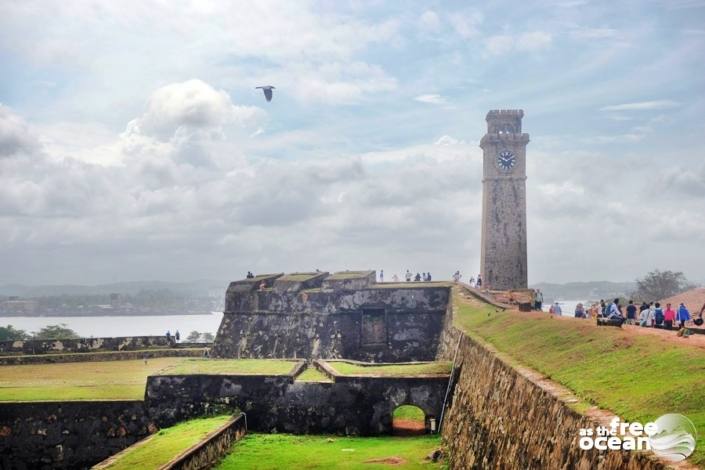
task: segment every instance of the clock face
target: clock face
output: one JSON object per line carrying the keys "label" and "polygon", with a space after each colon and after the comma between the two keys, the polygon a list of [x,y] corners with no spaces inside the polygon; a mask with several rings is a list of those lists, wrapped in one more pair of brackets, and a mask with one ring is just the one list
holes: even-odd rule
{"label": "clock face", "polygon": [[496,161],[499,168],[505,171],[511,170],[516,164],[516,157],[511,151],[505,150],[500,152],[498,156]]}

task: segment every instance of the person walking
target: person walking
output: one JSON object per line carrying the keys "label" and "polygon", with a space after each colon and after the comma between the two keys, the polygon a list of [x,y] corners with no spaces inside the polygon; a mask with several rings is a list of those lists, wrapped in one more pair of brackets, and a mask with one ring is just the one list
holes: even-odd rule
{"label": "person walking", "polygon": [[475,286],[478,289],[482,287],[482,283],[483,283],[482,279],[481,274],[478,274],[477,279]]}
{"label": "person walking", "polygon": [[432,277],[430,272],[428,272],[427,275],[427,281],[430,282],[432,281]]}
{"label": "person walking", "polygon": [[555,301],[552,307],[552,313],[559,316],[562,316],[562,309],[558,301]]}
{"label": "person walking", "polygon": [[534,303],[535,310],[540,311],[542,310],[543,299],[543,295],[541,291],[537,289],[535,294],[535,298]]}
{"label": "person walking", "polygon": [[676,319],[679,323],[679,329],[685,328],[685,323],[691,319],[690,313],[684,304],[685,303],[680,303],[676,316]]}
{"label": "person walking", "polygon": [[382,269],[380,269],[379,280],[380,278],[380,283],[383,283],[384,281],[384,270]]}
{"label": "person walking", "polygon": [[673,327],[674,321],[676,317],[676,312],[671,308],[671,304],[667,303],[665,312],[664,313],[664,328],[667,330],[671,330]]}
{"label": "person walking", "polygon": [[174,336],[175,336],[175,339],[177,343],[180,341],[180,334],[178,329],[177,329]]}

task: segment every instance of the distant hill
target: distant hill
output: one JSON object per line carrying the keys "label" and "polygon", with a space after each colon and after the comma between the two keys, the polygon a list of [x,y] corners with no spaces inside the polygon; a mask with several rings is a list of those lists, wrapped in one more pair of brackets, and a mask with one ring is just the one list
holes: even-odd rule
{"label": "distant hill", "polygon": [[188,297],[209,297],[214,292],[219,292],[223,295],[229,283],[228,281],[212,280],[197,280],[189,282],[143,281],[133,281],[94,285],[44,285],[32,286],[16,284],[10,284],[0,285],[0,296],[15,296],[26,298],[46,297],[67,295],[72,296],[107,295],[113,293],[134,295],[142,291],[154,291],[167,290]]}
{"label": "distant hill", "polygon": [[562,284],[556,283],[538,283],[529,287],[536,289],[540,289],[543,293],[545,303],[555,300],[596,300],[620,297],[628,297],[630,293],[636,289],[636,282],[631,282],[587,281],[589,282],[571,282]]}

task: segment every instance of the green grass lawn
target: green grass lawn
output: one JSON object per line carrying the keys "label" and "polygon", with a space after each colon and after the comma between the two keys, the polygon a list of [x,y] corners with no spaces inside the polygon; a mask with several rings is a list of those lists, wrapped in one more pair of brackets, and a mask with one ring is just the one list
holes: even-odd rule
{"label": "green grass lawn", "polygon": [[141,360],[107,361],[9,366],[0,366],[0,401],[95,400],[122,399],[132,399],[141,400],[144,396],[147,376],[165,374],[288,374],[295,365],[295,361],[271,360],[233,360],[199,359],[176,357],[150,358],[146,364]]}
{"label": "green grass lawn", "polygon": [[187,374],[214,374],[273,375],[285,375],[289,374],[297,363],[296,361],[261,359],[186,359],[166,369],[163,373],[172,375]]}
{"label": "green grass lawn", "polygon": [[394,411],[393,418],[396,419],[425,422],[425,415],[423,411],[419,408],[415,406],[409,405],[403,405],[398,407]]}
{"label": "green grass lawn", "polygon": [[195,419],[181,423],[169,428],[162,429],[152,436],[136,444],[120,455],[108,465],[99,467],[100,469],[121,470],[131,470],[135,469],[146,470],[151,470],[159,468],[181,453],[199,442],[209,434],[225,424],[232,416],[226,415],[213,417]]}
{"label": "green grass lawn", "polygon": [[[441,444],[438,435],[411,437],[374,437],[300,436],[284,434],[249,434],[233,446],[233,450],[215,469],[220,470],[262,470],[307,469],[386,470],[393,469],[444,469],[443,464],[430,462],[424,458]],[[392,465],[382,461],[389,458],[404,459],[400,463]]]}
{"label": "green grass lawn", "polygon": [[431,375],[446,375],[450,373],[451,366],[451,362],[437,362],[413,364],[377,365],[362,365],[340,361],[326,361],[328,365],[341,375],[383,376],[389,376],[393,377],[400,376]]}
{"label": "green grass lawn", "polygon": [[689,346],[686,339],[682,345],[669,343],[656,336],[639,334],[612,327],[597,327],[592,321],[551,318],[548,314],[536,313],[500,312],[476,301],[463,299],[455,292],[457,310],[454,320],[456,325],[473,337],[486,341],[518,362],[536,370],[565,385],[584,401],[612,411],[627,420],[649,421],[667,413],[682,413],[693,421],[698,431],[697,449],[689,460],[705,467],[705,349]]}
{"label": "green grass lawn", "polygon": [[296,377],[296,381],[307,382],[332,382],[332,380],[326,375],[321,372],[313,366],[309,366],[304,372],[300,374]]}

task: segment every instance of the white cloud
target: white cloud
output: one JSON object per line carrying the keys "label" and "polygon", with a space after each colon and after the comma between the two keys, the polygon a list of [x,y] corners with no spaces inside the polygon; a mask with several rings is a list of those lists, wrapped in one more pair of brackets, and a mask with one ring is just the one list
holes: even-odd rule
{"label": "white cloud", "polygon": [[550,33],[543,31],[534,31],[521,34],[517,39],[517,49],[523,51],[535,51],[543,49],[551,45],[552,40],[552,36]]}
{"label": "white cloud", "polygon": [[484,42],[486,52],[494,56],[499,56],[514,51],[537,52],[550,46],[553,38],[550,33],[543,31],[531,31],[515,35],[509,34],[500,34],[487,37]]}
{"label": "white cloud", "polygon": [[222,90],[217,90],[201,80],[194,79],[183,82],[167,85],[160,88],[151,95],[144,115],[128,124],[128,132],[154,136],[162,140],[167,140],[179,133],[212,130],[220,131],[227,124],[250,125],[254,124],[263,117],[264,111],[256,107],[233,105],[227,93]]}
{"label": "white cloud", "polygon": [[508,52],[512,50],[515,44],[515,40],[513,36],[509,35],[494,35],[485,39],[485,47],[488,52],[492,55],[500,55]]}
{"label": "white cloud", "polygon": [[426,31],[431,32],[436,32],[440,31],[441,21],[437,13],[431,10],[428,10],[421,14],[418,20],[421,28]]}
{"label": "white cloud", "polygon": [[671,100],[655,100],[651,101],[647,101],[626,103],[606,106],[599,109],[602,111],[632,111],[655,110],[671,109],[680,106],[679,102]]}
{"label": "white cloud", "polygon": [[473,38],[479,35],[479,25],[483,22],[484,18],[483,14],[478,11],[465,11],[467,12],[453,13],[449,15],[448,19],[455,32],[464,39],[468,39]]}
{"label": "white cloud", "polygon": [[31,133],[27,124],[17,115],[8,108],[0,103],[0,158],[22,153],[30,153],[38,148],[37,138]]}
{"label": "white cloud", "polygon": [[424,94],[415,97],[414,100],[420,102],[429,104],[442,105],[447,103],[446,99],[442,96],[438,94]]}
{"label": "white cloud", "polygon": [[571,31],[570,35],[577,39],[586,39],[590,40],[599,39],[608,39],[615,38],[618,33],[616,29],[608,28],[597,28],[581,27],[577,27]]}

